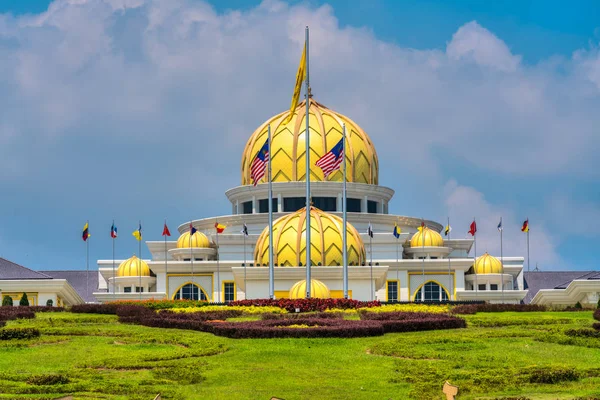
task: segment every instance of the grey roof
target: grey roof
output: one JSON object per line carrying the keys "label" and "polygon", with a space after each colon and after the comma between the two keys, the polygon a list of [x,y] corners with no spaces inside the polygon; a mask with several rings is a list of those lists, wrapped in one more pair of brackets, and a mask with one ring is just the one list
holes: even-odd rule
{"label": "grey roof", "polygon": [[5,280],[35,279],[52,279],[52,277],[40,272],[34,271],[30,269],[0,257],[0,279]]}
{"label": "grey roof", "polygon": [[88,272],[84,270],[65,270],[61,271],[43,271],[43,273],[57,279],[66,279],[69,283],[86,302],[97,302],[97,300],[92,293],[98,290],[99,279],[97,270],[92,270]]}
{"label": "grey roof", "polygon": [[540,289],[565,289],[573,280],[580,279],[600,279],[600,272],[594,271],[532,271],[532,272],[523,272],[524,280],[524,287],[529,291],[523,301],[528,305]]}

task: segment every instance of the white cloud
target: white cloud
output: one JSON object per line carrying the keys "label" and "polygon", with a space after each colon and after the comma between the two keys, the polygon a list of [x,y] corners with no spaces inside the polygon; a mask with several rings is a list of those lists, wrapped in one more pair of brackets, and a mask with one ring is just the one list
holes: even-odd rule
{"label": "white cloud", "polygon": [[510,50],[506,44],[489,31],[481,26],[475,21],[471,21],[458,29],[447,46],[446,52],[449,57],[454,60],[466,59],[474,62],[481,66],[492,67],[504,72],[513,72],[518,68],[521,58],[512,54]]}

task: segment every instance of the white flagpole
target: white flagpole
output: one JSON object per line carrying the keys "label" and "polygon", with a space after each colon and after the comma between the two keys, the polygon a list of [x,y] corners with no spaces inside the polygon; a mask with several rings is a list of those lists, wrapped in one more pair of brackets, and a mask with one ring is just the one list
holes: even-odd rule
{"label": "white flagpole", "polygon": [[[473,235],[474,241],[474,264],[473,264],[475,275],[475,288],[476,300],[478,296],[478,280],[476,268],[477,259],[476,244],[476,229]],[[475,222],[475,218],[474,216],[473,222]]]}
{"label": "white flagpole", "polygon": [[115,238],[113,237],[114,223],[114,218],[111,230],[112,244],[112,258],[113,256],[112,263],[113,283],[112,287],[113,291],[113,300],[116,300],[115,285],[116,282],[115,277]]}
{"label": "white flagpole", "polygon": [[372,246],[373,232],[371,223],[369,221],[369,225],[371,232],[370,236],[369,234],[370,240],[370,270],[371,290],[371,301],[375,300],[374,299],[374,292],[373,271],[373,253]]}
{"label": "white flagpole", "polygon": [[[89,238],[90,236],[89,231],[89,219],[88,221],[87,219],[86,224],[88,228],[88,236],[86,240],[86,298],[88,298],[87,297],[89,293]],[[87,299],[85,299],[84,300],[87,302]]]}
{"label": "white flagpole", "polygon": [[269,154],[268,171],[268,207],[269,217],[268,215],[269,223],[269,295],[270,299],[274,299],[274,285],[273,244],[273,227],[272,190],[272,186],[271,149],[271,128],[269,124],[268,129],[268,150]]}
{"label": "white flagpole", "polygon": [[501,258],[500,256],[501,264],[501,281],[502,299],[502,303],[504,303],[504,284],[503,277],[504,273],[503,266],[503,233],[502,218],[501,216],[500,225],[501,227],[500,232],[501,252]]}
{"label": "white flagpole", "polygon": [[[216,253],[217,267],[217,285],[218,301],[220,304],[221,300],[221,296],[220,269],[220,265],[219,258],[220,260],[219,249],[219,234],[216,226],[215,225],[216,239],[216,243],[217,249]],[[218,226],[218,222],[217,220],[217,224]],[[214,297],[213,300],[214,302]]]}
{"label": "white flagpole", "polygon": [[343,193],[342,200],[343,222],[343,283],[344,299],[349,299],[348,270],[347,238],[347,209],[346,205],[347,197],[346,183],[347,177],[346,148],[346,127],[344,122],[342,125],[342,132],[343,134],[342,139],[343,147],[342,145],[343,167]]}
{"label": "white flagpole", "polygon": [[422,250],[422,282],[421,297],[421,301],[425,300],[425,256],[424,250],[425,244],[425,226],[423,218],[422,221],[421,228]]}
{"label": "white flagpole", "polygon": [[138,228],[140,236],[140,240],[138,240],[139,256],[138,270],[139,280],[139,294],[140,302],[142,299],[142,288],[141,277],[142,263],[141,244],[142,240],[141,227],[141,220],[139,220],[139,223]]}
{"label": "white flagpole", "polygon": [[243,237],[244,257],[244,290],[245,294],[244,298],[247,299],[247,281],[246,266],[247,262],[246,251],[246,229],[245,221],[243,221],[243,233],[242,231]]}
{"label": "white flagpole", "polygon": [[[166,296],[168,300],[170,296],[169,286],[168,283],[169,282],[168,275],[167,251],[167,235],[163,235],[164,237],[164,245],[165,269],[166,289]],[[166,217],[164,221],[164,226],[166,226]]]}
{"label": "white flagpole", "polygon": [[[450,300],[451,302],[454,291],[454,287],[452,278],[451,273],[451,267],[450,254],[448,254],[448,274],[450,290],[449,295],[449,302]],[[451,235],[449,218],[448,216],[447,223],[448,235],[448,240],[450,240],[450,233]]]}
{"label": "white flagpole", "polygon": [[311,218],[310,179],[310,145],[309,122],[310,91],[309,76],[309,29],[306,25],[305,34],[305,43],[306,49],[305,66],[306,80],[305,78],[306,92],[306,105],[305,128],[305,141],[306,147],[305,151],[306,165],[306,298],[311,298]]}
{"label": "white flagpole", "polygon": [[[194,258],[192,248],[192,220],[190,220],[189,231],[189,248],[190,252],[191,272],[191,279],[192,283],[191,294],[193,300],[197,300],[194,297],[195,285],[194,264]],[[200,297],[200,293],[198,293],[199,295],[199,299]]]}
{"label": "white flagpole", "polygon": [[400,300],[400,289],[399,270],[399,234],[397,238],[396,236],[396,259],[397,263],[396,265],[397,285],[397,290],[396,301],[399,302]]}
{"label": "white flagpole", "polygon": [[530,229],[529,226],[528,217],[527,220],[527,271],[529,274],[530,270],[530,259],[529,234]]}

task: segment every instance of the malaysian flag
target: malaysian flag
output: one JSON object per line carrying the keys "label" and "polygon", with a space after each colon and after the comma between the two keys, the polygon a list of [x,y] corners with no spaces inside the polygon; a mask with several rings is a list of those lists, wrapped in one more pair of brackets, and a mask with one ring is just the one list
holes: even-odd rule
{"label": "malaysian flag", "polygon": [[333,171],[339,169],[339,168],[344,158],[343,141],[343,137],[330,151],[323,156],[317,160],[316,165],[321,168],[326,179]]}
{"label": "malaysian flag", "polygon": [[251,177],[253,181],[254,186],[256,186],[259,180],[263,178],[265,174],[266,165],[269,161],[269,140],[267,139],[265,143],[262,147],[258,152],[256,156],[251,165]]}

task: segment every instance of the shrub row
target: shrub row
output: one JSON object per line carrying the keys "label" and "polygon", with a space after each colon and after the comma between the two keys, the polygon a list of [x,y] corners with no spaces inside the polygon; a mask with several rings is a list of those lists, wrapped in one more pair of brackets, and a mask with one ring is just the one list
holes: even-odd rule
{"label": "shrub row", "polygon": [[597,330],[600,331],[600,322],[598,323],[593,323],[592,327]]}
{"label": "shrub row", "polygon": [[40,330],[33,328],[6,328],[4,329],[0,329],[0,340],[23,339],[29,339],[41,336],[40,335]]}
{"label": "shrub row", "polygon": [[300,312],[306,312],[323,311],[334,308],[339,309],[357,309],[367,307],[378,307],[381,305],[379,301],[364,302],[350,299],[327,299],[312,298],[308,299],[275,299],[277,300],[265,299],[241,300],[228,303],[228,305],[235,306],[273,306],[285,309],[289,312],[295,312],[297,309]]}
{"label": "shrub row", "polygon": [[533,312],[546,311],[546,307],[541,305],[525,304],[491,304],[486,303],[482,304],[476,304],[460,305],[453,308],[451,312],[455,314],[474,314],[478,312]]}
{"label": "shrub row", "polygon": [[20,307],[4,306],[0,308],[0,321],[3,321],[19,319],[29,319],[35,317],[35,313],[30,309],[33,307]]}
{"label": "shrub row", "polygon": [[261,315],[261,320],[293,320],[304,319],[308,317],[312,318],[325,319],[344,319],[344,314],[340,312],[318,312],[310,315],[299,313],[275,314],[270,313],[266,313]]}
{"label": "shrub row", "polygon": [[547,367],[534,370],[535,371],[530,372],[529,381],[531,383],[554,384],[561,382],[568,381],[577,381],[581,375],[578,371],[573,368],[569,367]]}
{"label": "shrub row", "polygon": [[160,316],[164,316],[168,318],[182,320],[210,321],[211,320],[225,320],[231,318],[239,317],[243,315],[243,311],[235,309],[229,310],[224,308],[224,310],[190,313],[176,313],[169,310],[163,310],[159,312]]}
{"label": "shrub row", "polygon": [[71,381],[66,376],[59,374],[49,374],[47,375],[34,375],[29,377],[26,382],[29,384],[38,385],[47,385],[66,384]]}
{"label": "shrub row", "polygon": [[[296,314],[291,314],[284,317],[278,315],[274,318],[270,315],[259,321],[233,322],[226,322],[225,319],[234,316],[223,311],[200,313],[175,313],[168,310],[164,310],[157,313],[142,307],[131,307],[119,309],[119,319],[123,322],[136,323],[151,327],[187,329],[201,331],[231,338],[280,338],[285,337],[294,338],[341,337],[346,338],[353,337],[376,336],[391,332],[403,332],[427,330],[465,328],[467,323],[461,318],[446,315],[421,313],[395,313],[388,319],[383,319],[379,313],[365,313],[366,318],[359,320],[345,320],[332,313],[300,316]],[[372,315],[374,319],[367,319]]]}
{"label": "shrub row", "polygon": [[71,312],[76,313],[82,313],[105,314],[116,314],[118,309],[121,305],[114,303],[108,303],[104,304],[87,304],[73,305],[71,308]]}
{"label": "shrub row", "polygon": [[131,305],[140,305],[153,310],[158,310],[176,308],[203,307],[210,305],[214,305],[218,303],[210,303],[206,301],[194,300],[188,300],[184,299],[180,300],[155,300],[152,299],[148,300],[137,300],[117,301],[109,303],[110,304],[130,306]]}
{"label": "shrub row", "polygon": [[596,320],[600,321],[600,309],[597,309],[593,314],[593,318]]}
{"label": "shrub row", "polygon": [[64,312],[65,308],[64,307],[44,306],[29,306],[28,309],[36,313],[39,312]]}
{"label": "shrub row", "polygon": [[600,331],[594,329],[584,328],[582,329],[571,329],[564,331],[565,335],[573,337],[583,337],[590,338],[588,337],[596,338],[600,338]]}

